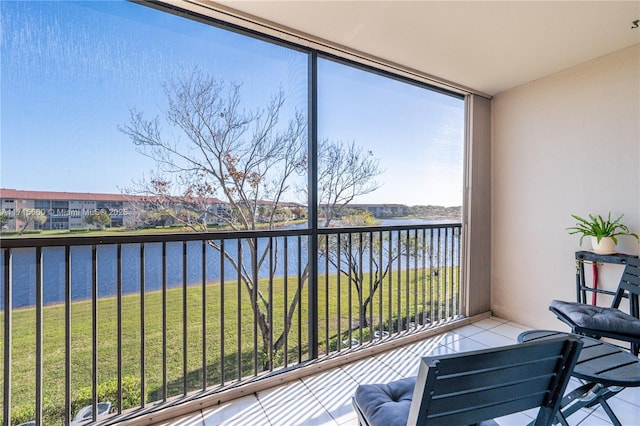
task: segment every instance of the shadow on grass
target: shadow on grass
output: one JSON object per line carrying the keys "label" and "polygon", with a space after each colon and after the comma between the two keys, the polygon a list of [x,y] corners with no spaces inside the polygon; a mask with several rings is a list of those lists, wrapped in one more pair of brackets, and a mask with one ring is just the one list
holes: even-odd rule
{"label": "shadow on grass", "polygon": [[[186,376],[175,380],[168,381],[166,385],[166,398],[178,396],[197,391],[213,391],[248,381],[269,372],[263,365],[263,358],[261,352],[246,351],[240,354],[240,361],[237,352],[225,354],[224,363],[212,362],[206,366],[206,380],[203,380],[204,369],[200,368],[187,372]],[[411,313],[400,318],[394,317],[389,328],[389,320],[383,322],[383,331],[391,330],[391,333],[409,331],[418,326],[428,325],[431,320],[430,313],[426,311],[417,314]],[[308,351],[306,345],[300,348],[300,355],[297,347],[288,349],[288,367],[292,367],[308,358]],[[330,337],[330,348],[332,352],[337,350],[339,341],[343,341],[351,337],[360,336],[360,331],[357,327],[343,332],[340,338],[335,334]],[[160,401],[164,399],[165,392],[164,385],[148,391],[148,402]],[[282,352],[273,354],[274,371],[285,367]],[[379,334],[373,339],[369,339],[371,331],[368,327],[362,329],[362,344],[377,339]],[[326,347],[325,342],[318,343],[319,353],[325,354]]]}
{"label": "shadow on grass", "polygon": [[[166,399],[197,391],[208,391],[226,388],[268,373],[270,369],[265,369],[261,350],[254,354],[253,350],[241,353],[239,362],[237,352],[225,355],[223,364],[216,362],[206,365],[206,381],[203,381],[204,369],[200,368],[187,372],[186,376],[166,383]],[[165,391],[164,386],[148,390],[148,399],[150,403],[163,400]],[[288,366],[294,366],[300,362],[298,347],[288,349]],[[282,352],[273,354],[274,371],[285,367]],[[308,351],[306,346],[300,349],[302,361],[308,357]]]}

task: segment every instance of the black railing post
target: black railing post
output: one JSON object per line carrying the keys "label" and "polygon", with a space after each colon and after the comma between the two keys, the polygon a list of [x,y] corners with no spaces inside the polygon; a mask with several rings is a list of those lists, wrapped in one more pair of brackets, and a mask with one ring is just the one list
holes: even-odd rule
{"label": "black railing post", "polygon": [[[225,302],[225,266],[224,268],[225,260],[225,249],[224,240],[221,240],[219,253],[220,265],[220,319],[221,317],[220,331],[220,384],[223,385],[225,381],[225,370],[224,366],[225,354],[225,308],[224,310]],[[203,264],[206,264],[206,256],[205,252],[206,248],[203,247]],[[206,370],[204,370],[205,378],[203,385],[203,390],[206,390]],[[206,363],[206,344],[205,346],[205,354],[203,354],[203,363]],[[203,328],[203,335],[207,331]],[[207,281],[205,276],[203,282]],[[205,326],[206,324],[206,317],[205,319]]]}
{"label": "black railing post", "polygon": [[337,350],[340,351],[342,347],[342,340],[341,317],[342,313],[341,308],[341,299],[342,295],[341,288],[341,256],[342,236],[340,232],[336,236],[337,245],[336,243],[336,282],[337,290],[336,292],[337,316],[336,320],[337,324]]}
{"label": "black railing post", "polygon": [[36,330],[36,363],[35,367],[36,379],[35,384],[36,388],[35,409],[36,425],[39,426],[43,424],[42,419],[43,411],[43,388],[42,390],[43,379],[43,316],[43,249],[37,246],[36,251],[36,316],[35,320]]}
{"label": "black railing post", "polygon": [[[242,353],[241,349],[242,345],[242,278],[243,258],[242,239],[238,239],[237,244],[237,260],[238,264],[237,271],[237,330],[237,348],[236,352],[237,362],[237,378],[239,382],[242,377]],[[224,367],[224,361],[223,363],[223,369]]]}
{"label": "black railing post", "polygon": [[10,418],[12,398],[11,398],[12,342],[12,251],[9,249],[4,249],[4,328],[4,363],[3,370],[4,376],[3,415],[3,425],[10,425]]}
{"label": "black railing post", "polygon": [[257,376],[262,369],[261,366],[259,370],[259,359],[264,362],[264,358],[265,354],[259,351],[258,344],[258,334],[260,331],[258,327],[258,314],[259,316],[258,303],[259,278],[258,269],[258,238],[253,238],[251,241],[247,240],[248,245],[250,249],[251,261],[251,272],[253,285],[251,295],[251,300],[253,315],[253,367],[254,375]]}
{"label": "black railing post", "polygon": [[92,333],[92,405],[92,417],[93,421],[97,420],[98,394],[98,268],[97,264],[98,260],[97,253],[97,245],[91,245],[92,259]]}
{"label": "black railing post", "polygon": [[146,284],[145,263],[145,243],[141,241],[140,246],[140,294],[140,402],[141,400],[140,406],[145,408],[146,400],[146,379],[145,381],[146,373],[146,361],[145,350],[146,346],[145,341],[145,290]]}
{"label": "black railing post", "polygon": [[[201,285],[202,309],[201,313],[202,329],[202,351],[201,355],[202,365],[202,391],[206,391],[207,386],[207,321],[208,317],[207,313],[207,256],[206,254],[207,244],[204,240],[200,242],[202,269]],[[221,317],[221,329],[224,329],[223,317]],[[222,275],[221,277],[220,287],[223,291],[222,279]],[[221,298],[221,305],[224,305],[224,298]],[[224,346],[224,341],[220,344]]]}
{"label": "black railing post", "polygon": [[71,327],[71,303],[72,299],[71,290],[71,277],[72,273],[71,260],[71,251],[70,246],[65,246],[65,418],[66,424],[70,424],[72,419],[71,406],[71,400],[72,396],[71,391],[71,371],[72,365],[71,360],[72,346],[71,342],[72,338]]}
{"label": "black railing post", "polygon": [[167,343],[167,296],[167,242],[162,242],[162,286],[161,290],[162,298],[162,373],[162,400],[166,401],[168,397],[168,387],[167,383],[168,379],[167,370]]}
{"label": "black railing post", "polygon": [[330,297],[329,274],[329,270],[330,268],[328,252],[329,254],[329,239],[327,235],[324,239],[324,270],[325,312],[324,324],[325,334],[324,338],[325,342],[325,353],[330,353],[330,322],[329,318],[330,306]]}
{"label": "black railing post", "polygon": [[117,382],[117,413],[121,414],[123,409],[122,372],[123,365],[122,342],[122,329],[123,325],[122,314],[123,293],[122,272],[122,244],[117,244],[116,249],[116,278],[117,292],[116,296],[117,304],[116,308],[117,322],[117,340],[116,344],[117,348],[117,369],[118,373]]}
{"label": "black railing post", "polygon": [[188,286],[188,245],[186,241],[182,241],[182,248],[183,267],[182,274],[182,294],[183,298],[182,303],[183,303],[182,312],[182,326],[183,338],[182,342],[183,380],[183,396],[186,396],[188,392]]}
{"label": "black railing post", "polygon": [[283,346],[283,353],[284,367],[286,368],[288,365],[288,334],[290,329],[287,325],[288,311],[287,313],[288,295],[288,241],[289,237],[284,237],[283,253],[284,265],[283,277],[284,307],[284,317],[283,319],[285,326]]}
{"label": "black railing post", "polygon": [[269,272],[268,295],[268,303],[269,307],[267,313],[269,326],[268,345],[269,355],[268,353],[269,361],[269,371],[273,371],[274,365],[274,352],[275,352],[273,336],[274,328],[273,318],[274,302],[273,292],[274,280],[274,244],[273,237],[268,237],[268,247],[269,253],[268,260]]}
{"label": "black railing post", "polygon": [[297,289],[299,297],[298,305],[299,304],[297,311],[298,313],[297,317],[298,319],[298,331],[297,335],[298,349],[297,357],[298,363],[302,363],[302,297],[303,279],[302,275],[302,271],[304,267],[302,260],[302,245],[302,238],[298,237],[297,242],[297,266],[298,270]]}

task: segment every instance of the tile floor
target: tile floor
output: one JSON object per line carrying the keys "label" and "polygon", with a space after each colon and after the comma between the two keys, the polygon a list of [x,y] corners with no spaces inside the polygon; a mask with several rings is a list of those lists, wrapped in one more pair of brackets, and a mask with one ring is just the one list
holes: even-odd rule
{"label": "tile floor", "polygon": [[[515,343],[518,335],[529,327],[492,317],[465,326],[412,344],[347,365],[220,405],[165,424],[163,426],[224,426],[228,425],[249,426],[291,426],[295,425],[314,426],[358,426],[358,421],[350,400],[359,383],[384,383],[417,374],[419,357],[432,354],[468,351]],[[640,388],[628,388],[609,400],[610,405],[623,425],[640,426]],[[568,418],[569,425],[593,426],[610,425],[610,421],[602,408],[581,410]],[[496,419],[500,426],[520,426],[528,424],[536,412],[533,410]],[[580,383],[573,378],[568,389],[576,388]]]}

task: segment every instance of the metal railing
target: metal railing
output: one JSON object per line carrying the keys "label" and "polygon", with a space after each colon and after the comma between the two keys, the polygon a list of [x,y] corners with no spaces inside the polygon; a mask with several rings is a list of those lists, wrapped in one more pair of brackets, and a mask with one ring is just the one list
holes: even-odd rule
{"label": "metal railing", "polygon": [[[159,401],[204,396],[272,374],[352,351],[458,317],[461,255],[461,224],[433,224],[425,225],[353,228],[298,229],[252,232],[53,238],[2,239],[2,305],[3,425],[35,420],[36,424],[69,424],[80,413],[104,422],[128,409],[152,409]],[[111,414],[101,417],[100,409],[109,401]],[[317,252],[309,255],[309,247],[317,247]]]}

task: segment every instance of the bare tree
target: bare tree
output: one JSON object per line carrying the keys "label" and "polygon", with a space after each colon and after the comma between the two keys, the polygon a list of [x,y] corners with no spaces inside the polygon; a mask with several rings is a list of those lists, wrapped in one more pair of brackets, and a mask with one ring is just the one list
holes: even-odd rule
{"label": "bare tree", "polygon": [[[408,257],[412,258],[418,255],[425,247],[423,242],[414,237],[402,238],[398,237],[394,238],[390,233],[370,234],[359,233],[355,238],[350,233],[343,233],[329,239],[326,244],[320,246],[320,255],[325,256],[332,267],[348,281],[355,289],[357,296],[359,308],[358,313],[358,324],[351,327],[362,329],[370,326],[369,315],[374,296],[391,270],[392,264],[400,257]],[[367,211],[360,211],[342,217],[341,222],[343,226],[356,227],[374,226],[380,223]]]}
{"label": "bare tree", "polygon": [[379,160],[375,158],[372,151],[365,152],[353,142],[346,144],[342,142],[332,143],[326,139],[318,146],[318,197],[321,208],[324,214],[324,220],[325,226],[329,226],[334,219],[340,216],[348,205],[355,197],[364,195],[375,191],[380,185],[373,179],[383,172],[379,165]]}
{"label": "bare tree", "polygon": [[[145,119],[142,113],[132,110],[129,122],[120,130],[128,135],[141,153],[155,161],[158,169],[152,177],[138,182],[128,192],[146,196],[147,202],[173,214],[173,220],[195,231],[206,231],[211,219],[226,224],[234,230],[255,230],[259,222],[269,229],[275,227],[282,212],[283,197],[292,192],[297,178],[307,170],[306,118],[298,112],[293,113],[284,124],[280,121],[285,99],[282,90],[273,96],[264,108],[255,111],[241,108],[240,84],[226,84],[196,70],[185,77],[170,81],[164,87],[169,107],[162,117],[168,129],[161,128],[161,118]],[[222,253],[239,275],[245,290],[256,300],[252,307],[262,339],[265,356],[271,348],[275,352],[283,348],[299,303],[302,289],[298,287],[288,306],[281,334],[271,340],[273,329],[269,313],[272,306],[258,283],[258,272],[268,261],[268,253],[273,247],[259,247],[255,239],[246,239],[254,271],[211,239],[209,244]],[[329,203],[346,203],[365,189],[372,190],[364,182],[374,175],[373,170],[340,181],[336,175],[340,173],[355,173],[362,157],[352,158],[358,151],[352,143],[351,151],[343,152],[344,146],[330,148],[327,141],[325,150],[327,158],[319,159],[324,175],[332,177],[319,179],[327,183]],[[343,163],[329,161],[329,151],[339,158],[352,156]],[[270,357],[264,356],[263,369],[272,369]],[[308,267],[302,273],[304,282],[307,278]],[[225,203],[222,207],[216,197],[222,198]],[[323,171],[327,168],[334,168],[333,172]]]}

